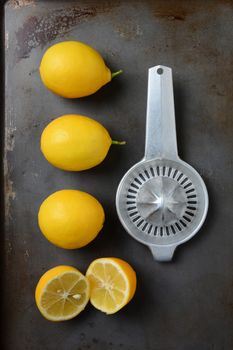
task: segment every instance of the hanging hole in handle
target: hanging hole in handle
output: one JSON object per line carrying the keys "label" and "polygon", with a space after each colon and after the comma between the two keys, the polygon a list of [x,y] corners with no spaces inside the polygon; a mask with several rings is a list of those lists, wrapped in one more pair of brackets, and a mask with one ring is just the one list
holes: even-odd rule
{"label": "hanging hole in handle", "polygon": [[161,75],[163,74],[163,69],[162,68],[158,68],[157,71],[158,74]]}

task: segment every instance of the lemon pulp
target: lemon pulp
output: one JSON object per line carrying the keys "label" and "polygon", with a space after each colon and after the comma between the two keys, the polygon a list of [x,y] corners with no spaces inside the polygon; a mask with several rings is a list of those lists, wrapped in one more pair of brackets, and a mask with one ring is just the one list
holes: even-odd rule
{"label": "lemon pulp", "polygon": [[58,266],[52,269],[51,269],[44,274],[39,281],[36,288],[35,295],[36,303],[41,314],[47,319],[53,321],[59,321],[68,320],[78,315],[85,307],[88,302],[90,293],[89,282],[83,274],[76,269],[70,266]]}
{"label": "lemon pulp", "polygon": [[132,267],[128,263],[121,259],[115,258],[101,258],[93,261],[88,268],[86,275],[89,280],[91,289],[90,300],[94,307],[107,314],[111,314],[115,313],[125,306],[134,296],[136,288],[136,274]]}

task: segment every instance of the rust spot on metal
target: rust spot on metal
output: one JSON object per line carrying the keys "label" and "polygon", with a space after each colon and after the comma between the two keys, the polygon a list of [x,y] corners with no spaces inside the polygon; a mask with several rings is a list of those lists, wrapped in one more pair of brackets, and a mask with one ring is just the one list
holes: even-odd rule
{"label": "rust spot on metal", "polygon": [[143,32],[139,24],[135,24],[131,22],[127,22],[127,23],[120,25],[122,26],[117,26],[115,31],[119,34],[120,37],[127,39],[133,39],[138,37],[142,35],[143,33]]}
{"label": "rust spot on metal", "polygon": [[10,206],[11,208],[11,201],[15,199],[16,195],[16,194],[13,189],[13,182],[10,178],[10,173],[7,158],[5,155],[4,162],[4,184],[5,202],[5,216],[6,224],[9,224],[9,222],[11,219]]}
{"label": "rust spot on metal", "polygon": [[34,16],[29,18],[25,23],[22,28],[17,31],[16,36],[18,44],[16,52],[19,59],[28,57],[32,49],[38,46],[44,47],[46,43],[55,39],[58,35],[62,35],[68,32],[71,28],[89,17],[97,15],[94,8],[84,9],[77,7],[67,10],[56,10],[51,14],[47,16],[41,18]]}
{"label": "rust spot on metal", "polygon": [[29,251],[27,248],[24,253],[24,260],[27,262],[30,256]]}
{"label": "rust spot on metal", "polygon": [[184,1],[173,1],[170,0],[166,1],[158,1],[156,2],[152,1],[148,1],[148,3],[151,9],[154,16],[160,18],[168,20],[173,20],[184,21],[186,18],[187,13],[186,12],[186,7]]}
{"label": "rust spot on metal", "polygon": [[5,145],[4,166],[4,183],[5,203],[5,215],[6,223],[8,224],[11,218],[10,210],[11,202],[11,201],[15,199],[16,195],[16,194],[13,189],[13,182],[10,178],[10,171],[7,157],[8,153],[13,151],[14,150],[15,142],[14,134],[16,130],[16,128],[12,126],[8,127],[6,127],[5,132]]}
{"label": "rust spot on metal", "polygon": [[107,2],[102,3],[95,6],[83,7],[77,6],[65,9],[63,8],[52,11],[45,16],[35,16],[29,17],[22,27],[17,30],[16,35],[17,43],[16,54],[18,60],[29,57],[31,50],[39,46],[44,47],[49,42],[53,40],[58,36],[62,36],[68,32],[77,25],[97,15],[111,11],[115,7],[119,6],[119,2],[116,1],[111,7]]}
{"label": "rust spot on metal", "polygon": [[5,132],[5,141],[6,139],[5,147],[6,151],[13,151],[14,149],[15,141],[14,134],[16,130],[16,127],[6,127]]}
{"label": "rust spot on metal", "polygon": [[208,11],[208,13],[212,11],[216,11],[216,6],[227,5],[232,5],[232,0],[204,1],[190,0],[188,1],[182,0],[180,1],[174,0],[170,0],[162,1],[164,0],[155,1],[151,0],[146,2],[148,4],[154,15],[156,17],[168,20],[180,21],[184,21],[189,16],[196,13],[203,11]]}
{"label": "rust spot on metal", "polygon": [[15,9],[16,9],[27,6],[32,5],[34,5],[34,0],[10,0],[8,3],[8,5],[14,8]]}
{"label": "rust spot on metal", "polygon": [[164,19],[173,20],[185,20],[186,14],[184,12],[182,13],[175,12],[170,10],[171,11],[165,12],[155,11],[154,14],[156,17],[166,18]]}

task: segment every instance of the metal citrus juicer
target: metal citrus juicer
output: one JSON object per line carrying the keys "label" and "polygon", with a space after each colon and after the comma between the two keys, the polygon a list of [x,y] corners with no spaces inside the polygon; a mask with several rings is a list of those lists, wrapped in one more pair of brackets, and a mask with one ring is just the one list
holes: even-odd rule
{"label": "metal citrus juicer", "polygon": [[193,167],[181,160],[178,156],[176,134],[174,104],[172,74],[171,68],[160,65],[149,69],[147,107],[145,153],[143,159],[132,167],[124,176],[119,184],[116,196],[116,207],[119,218],[126,231],[134,238],[149,247],[155,259],[159,261],[170,261],[177,246],[192,238],[200,229],[206,217],[208,206],[208,195],[206,187],[201,177]]}

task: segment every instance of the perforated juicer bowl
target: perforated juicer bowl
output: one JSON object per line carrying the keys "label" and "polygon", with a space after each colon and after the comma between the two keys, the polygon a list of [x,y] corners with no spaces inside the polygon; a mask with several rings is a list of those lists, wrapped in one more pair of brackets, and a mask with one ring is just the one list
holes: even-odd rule
{"label": "perforated juicer bowl", "polygon": [[162,66],[157,66],[149,69],[147,113],[145,157],[129,170],[122,179],[119,185],[116,196],[116,207],[119,218],[126,231],[134,238],[140,242],[149,246],[155,259],[159,261],[170,261],[177,246],[188,240],[198,232],[205,220],[208,208],[208,195],[205,184],[196,170],[179,158],[177,151],[174,105],[172,77],[172,69]]}

